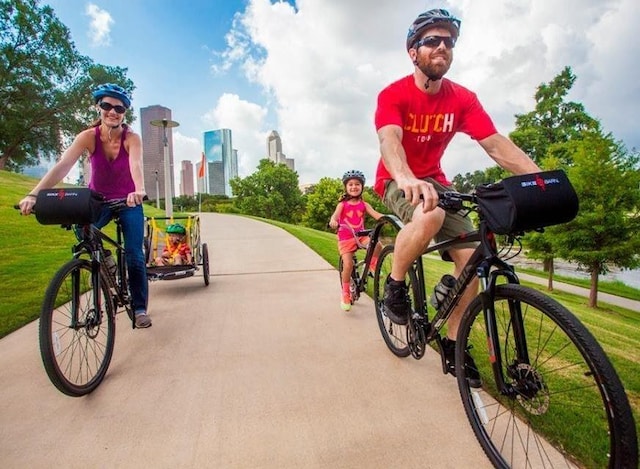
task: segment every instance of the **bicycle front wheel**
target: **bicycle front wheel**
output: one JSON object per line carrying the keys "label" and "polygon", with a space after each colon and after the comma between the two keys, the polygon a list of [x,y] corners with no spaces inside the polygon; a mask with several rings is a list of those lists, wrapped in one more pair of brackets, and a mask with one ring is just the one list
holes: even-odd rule
{"label": "bicycle front wheel", "polygon": [[[93,290],[91,265],[89,261],[82,259],[74,259],[63,266],[55,275],[47,289],[41,312],[39,326],[39,338],[41,355],[45,369],[51,381],[62,393],[76,397],[90,393],[101,383],[107,371],[112,356],[115,337],[115,323],[112,299],[105,278],[101,282],[101,292]],[[100,311],[96,310],[96,305],[100,305]]]}
{"label": "bicycle front wheel", "polygon": [[[553,467],[636,468],[638,460],[636,430],[629,403],[623,387],[607,356],[591,334],[569,310],[551,298],[533,289],[517,285],[500,285],[496,287],[494,328],[488,325],[479,297],[472,302],[459,327],[456,353],[456,375],[465,410],[475,433],[486,454],[496,467],[507,468]],[[466,352],[473,357],[483,385],[478,389],[471,388],[465,375],[464,358]],[[498,390],[492,367],[493,360],[504,376],[505,387]],[[493,329],[496,336],[494,349],[489,350],[487,331]]]}
{"label": "bicycle front wheel", "polygon": [[[385,343],[392,353],[400,357],[407,357],[410,353],[407,336],[407,326],[393,323],[387,316],[384,309],[384,289],[386,280],[391,271],[394,253],[394,245],[387,245],[382,250],[379,256],[374,277],[374,300],[378,325]],[[407,282],[410,299],[412,315],[416,307],[421,304],[420,299],[420,292],[416,275],[414,271],[410,269],[405,280]]]}

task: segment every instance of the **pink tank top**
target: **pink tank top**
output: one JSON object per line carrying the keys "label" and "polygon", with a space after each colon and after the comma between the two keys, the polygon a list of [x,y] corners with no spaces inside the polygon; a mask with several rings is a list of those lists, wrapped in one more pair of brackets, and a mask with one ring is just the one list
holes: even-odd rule
{"label": "pink tank top", "polygon": [[128,129],[124,127],[121,138],[120,147],[117,157],[112,161],[108,161],[105,155],[102,143],[100,139],[100,125],[95,128],[95,147],[94,152],[90,155],[91,171],[91,179],[89,183],[89,187],[104,196],[106,200],[120,199],[126,198],[128,194],[135,191],[135,185],[131,176],[129,161],[129,155],[124,146],[125,137]]}
{"label": "pink tank top", "polygon": [[[365,203],[361,198],[356,204],[352,203],[349,201],[342,201],[343,207],[338,221],[340,225],[346,225],[351,227],[356,232],[364,229],[364,218],[366,211]],[[337,234],[339,241],[353,239],[353,232],[347,228],[339,227]]]}

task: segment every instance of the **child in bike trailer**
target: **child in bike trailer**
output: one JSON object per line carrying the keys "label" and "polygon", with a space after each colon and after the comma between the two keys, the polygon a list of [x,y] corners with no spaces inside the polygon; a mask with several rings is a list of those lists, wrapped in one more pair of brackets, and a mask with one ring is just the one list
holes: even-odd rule
{"label": "child in bike trailer", "polygon": [[166,232],[168,236],[168,240],[163,250],[162,256],[155,259],[155,263],[159,266],[170,265],[183,265],[192,263],[192,255],[191,250],[186,241],[186,228],[180,224],[176,223],[168,226]]}
{"label": "child in bike trailer", "polygon": [[[341,308],[347,312],[351,306],[350,281],[351,272],[354,267],[353,254],[358,248],[358,244],[366,246],[369,240],[368,236],[362,236],[356,241],[354,233],[365,229],[365,213],[377,220],[383,215],[373,209],[370,204],[364,201],[362,197],[365,181],[365,176],[360,170],[351,170],[344,173],[342,180],[345,191],[330,219],[329,226],[334,229],[338,228],[337,235],[339,252],[343,262]],[[370,264],[370,269],[374,270],[381,247],[378,243],[373,254]]]}

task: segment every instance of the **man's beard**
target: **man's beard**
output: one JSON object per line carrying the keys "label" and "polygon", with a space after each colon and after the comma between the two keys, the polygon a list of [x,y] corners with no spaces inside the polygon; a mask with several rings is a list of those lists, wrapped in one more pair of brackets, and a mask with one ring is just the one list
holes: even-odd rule
{"label": "man's beard", "polygon": [[433,81],[441,79],[447,72],[450,66],[450,62],[443,66],[437,66],[429,64],[426,65],[422,64],[418,64],[418,67],[422,72],[425,75],[431,80]]}

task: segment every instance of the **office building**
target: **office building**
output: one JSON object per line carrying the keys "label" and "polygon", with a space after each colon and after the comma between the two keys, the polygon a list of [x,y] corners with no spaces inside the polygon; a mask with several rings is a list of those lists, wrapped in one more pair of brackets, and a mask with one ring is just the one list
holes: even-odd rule
{"label": "office building", "polygon": [[230,180],[238,176],[237,151],[232,148],[232,134],[230,129],[219,129],[204,132],[204,146],[205,164],[204,171],[201,173],[201,162],[196,165],[199,175],[203,173],[203,177],[198,177],[197,182],[198,192],[207,193],[207,194],[232,196]]}
{"label": "office building", "polygon": [[282,142],[280,137],[277,131],[273,130],[267,138],[267,152],[269,160],[273,161],[277,164],[284,164],[293,171],[295,171],[295,166],[294,159],[286,157],[282,150]]}
{"label": "office building", "polygon": [[193,165],[191,161],[187,160],[183,160],[181,163],[180,180],[180,195],[189,196],[194,196],[194,180]]}
{"label": "office building", "polygon": [[[172,120],[171,110],[161,105],[153,105],[140,109],[140,121],[141,135],[143,147],[143,173],[146,192],[149,198],[153,200],[165,199],[165,176],[164,153],[164,128],[150,125],[150,121],[163,119]],[[166,131],[168,152],[169,156],[169,171],[171,184],[170,193],[175,197],[174,179],[173,148],[172,130],[169,127]]]}

